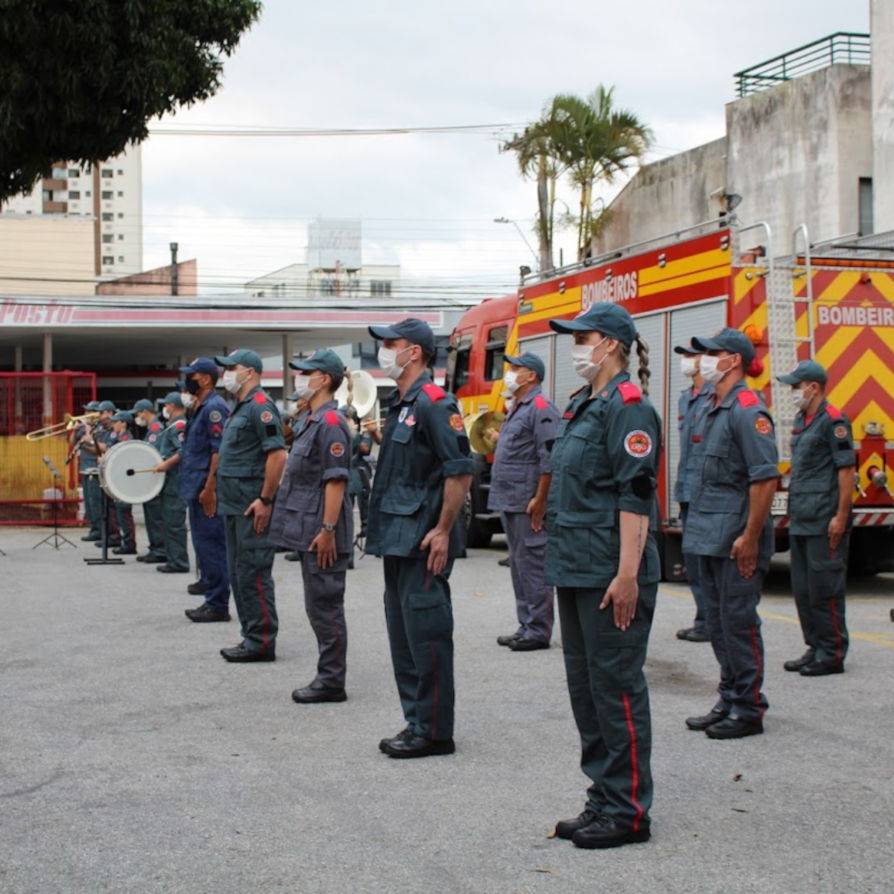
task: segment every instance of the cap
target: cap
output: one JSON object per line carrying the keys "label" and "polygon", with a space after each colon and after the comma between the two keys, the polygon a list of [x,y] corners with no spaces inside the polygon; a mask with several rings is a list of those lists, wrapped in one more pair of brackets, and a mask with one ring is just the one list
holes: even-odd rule
{"label": "cap", "polygon": [[415,318],[408,318],[397,323],[387,326],[368,326],[369,332],[376,339],[394,339],[403,338],[420,347],[429,356],[434,357],[436,352],[434,335],[430,326],[423,321]]}
{"label": "cap", "polygon": [[195,359],[187,366],[179,368],[179,371],[186,376],[196,373],[206,374],[212,376],[216,381],[219,376],[219,370],[217,364],[210,358],[201,357]]}
{"label": "cap", "polygon": [[690,355],[703,354],[704,351],[695,347],[691,342],[686,345],[679,345],[674,347],[674,352],[678,354],[686,354]]}
{"label": "cap", "polygon": [[183,405],[179,391],[174,391],[167,394],[162,400],[162,404],[171,404],[177,407],[182,407]]}
{"label": "cap", "polygon": [[89,412],[94,412],[99,410],[100,402],[94,400],[87,403],[88,404],[83,405],[83,409]]}
{"label": "cap", "polygon": [[135,404],[131,411],[133,413],[145,411],[155,412],[155,407],[151,400],[145,399],[140,399]]}
{"label": "cap", "polygon": [[778,376],[777,379],[781,382],[788,385],[794,385],[801,382],[815,382],[825,384],[828,379],[827,373],[824,367],[814,360],[806,360],[800,362],[790,373]]}
{"label": "cap", "polygon": [[511,355],[504,355],[504,361],[510,364],[524,367],[529,369],[535,373],[540,381],[545,380],[545,366],[541,358],[532,352],[525,352],[517,356]]}
{"label": "cap", "polygon": [[101,412],[109,411],[114,413],[117,409],[117,408],[113,401],[108,400],[104,400],[98,403],[98,410]]}
{"label": "cap", "polygon": [[255,351],[248,349],[236,349],[228,355],[224,357],[218,356],[214,358],[215,362],[222,367],[232,367],[238,365],[254,369],[260,374],[263,370],[263,365],[260,357]]}
{"label": "cap", "polygon": [[636,329],[631,316],[623,307],[613,303],[598,302],[572,320],[553,319],[549,321],[550,328],[561,333],[571,333],[577,331],[597,331],[608,337],[615,338],[629,347],[636,338]]}
{"label": "cap", "polygon": [[111,421],[116,422],[124,422],[128,424],[133,424],[133,414],[128,411],[118,411],[111,417]]}
{"label": "cap", "polygon": [[743,362],[743,366],[747,369],[755,358],[756,354],[754,346],[748,337],[742,332],[736,329],[727,327],[710,337],[692,337],[692,344],[701,351],[718,351],[722,350],[741,355]]}
{"label": "cap", "polygon": [[305,359],[290,362],[288,367],[301,372],[308,372],[319,371],[330,375],[336,378],[343,378],[345,374],[345,363],[334,351],[327,349],[314,351]]}

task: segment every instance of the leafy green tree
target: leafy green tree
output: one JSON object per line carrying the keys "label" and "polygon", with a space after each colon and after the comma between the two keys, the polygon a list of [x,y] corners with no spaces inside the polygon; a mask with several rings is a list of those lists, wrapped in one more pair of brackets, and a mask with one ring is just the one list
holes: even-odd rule
{"label": "leafy green tree", "polygon": [[0,0],[0,200],[27,191],[58,160],[93,163],[113,156],[148,137],[147,121],[213,96],[221,84],[223,58],[232,55],[241,36],[260,15],[260,0]]}

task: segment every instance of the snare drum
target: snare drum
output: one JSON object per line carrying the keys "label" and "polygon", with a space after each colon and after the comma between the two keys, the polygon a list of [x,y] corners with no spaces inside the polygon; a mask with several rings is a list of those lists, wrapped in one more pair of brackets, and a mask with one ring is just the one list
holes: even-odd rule
{"label": "snare drum", "polygon": [[160,453],[149,444],[141,441],[125,441],[115,446],[100,458],[98,468],[100,486],[109,498],[123,503],[140,504],[150,501],[160,493],[164,486],[165,474],[153,471],[163,461]]}

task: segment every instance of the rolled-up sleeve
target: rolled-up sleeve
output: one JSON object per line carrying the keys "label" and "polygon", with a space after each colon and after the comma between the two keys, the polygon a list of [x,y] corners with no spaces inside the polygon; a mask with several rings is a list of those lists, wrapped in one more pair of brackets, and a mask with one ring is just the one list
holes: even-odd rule
{"label": "rolled-up sleeve", "polygon": [[442,464],[442,476],[446,478],[474,474],[474,466],[469,441],[462,418],[453,399],[449,397],[429,404],[425,416],[425,434],[434,452]]}
{"label": "rolled-up sleeve", "polygon": [[330,425],[325,418],[318,423],[318,442],[323,480],[348,480],[350,476],[351,463],[350,452],[351,439],[348,433],[340,424]]}
{"label": "rolled-up sleeve", "polygon": [[828,425],[828,438],[834,466],[839,469],[852,467],[856,466],[856,458],[853,446],[852,430],[850,422],[842,415],[839,419],[830,419]]}
{"label": "rolled-up sleeve", "polygon": [[780,477],[778,466],[778,457],[773,420],[765,406],[753,406],[739,409],[736,415],[738,441],[748,473],[748,481],[752,483]]}
{"label": "rolled-up sleeve", "polygon": [[619,510],[645,516],[651,515],[658,478],[658,470],[662,447],[660,419],[652,406],[640,403],[629,403],[613,407],[607,431],[608,447],[611,458],[614,479],[619,495],[618,504]]}
{"label": "rolled-up sleeve", "polygon": [[551,474],[552,470],[551,455],[559,422],[559,416],[558,411],[552,403],[548,403],[544,409],[539,409],[535,405],[533,421],[538,464],[540,474]]}

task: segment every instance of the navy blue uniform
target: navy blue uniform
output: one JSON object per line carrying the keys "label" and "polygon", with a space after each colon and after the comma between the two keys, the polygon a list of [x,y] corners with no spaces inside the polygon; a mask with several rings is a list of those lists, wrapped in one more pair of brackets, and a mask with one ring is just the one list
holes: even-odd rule
{"label": "navy blue uniform", "polygon": [[213,390],[193,412],[187,422],[179,466],[178,489],[180,497],[187,501],[192,538],[202,582],[205,586],[205,609],[226,614],[228,610],[230,586],[227,565],[225,525],[219,511],[212,518],[208,518],[198,499],[207,481],[213,455],[219,452],[224,423],[229,415],[227,403]]}

